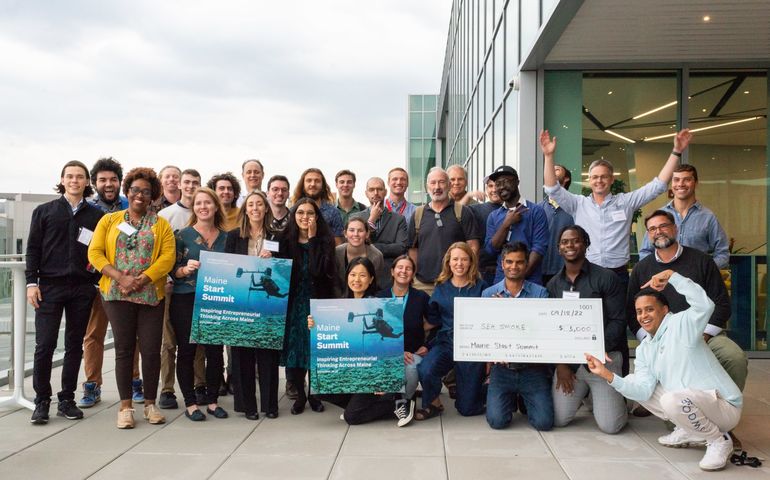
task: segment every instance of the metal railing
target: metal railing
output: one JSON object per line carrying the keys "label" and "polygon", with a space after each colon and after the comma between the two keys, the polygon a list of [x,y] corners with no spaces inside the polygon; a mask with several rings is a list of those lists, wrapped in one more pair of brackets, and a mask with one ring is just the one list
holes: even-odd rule
{"label": "metal railing", "polygon": [[0,397],[0,407],[17,406],[34,410],[34,403],[27,399],[24,394],[26,321],[26,294],[25,261],[4,261],[0,263],[0,267],[10,269],[12,273],[12,325],[11,334],[12,338],[11,349],[11,365],[8,373],[11,395]]}

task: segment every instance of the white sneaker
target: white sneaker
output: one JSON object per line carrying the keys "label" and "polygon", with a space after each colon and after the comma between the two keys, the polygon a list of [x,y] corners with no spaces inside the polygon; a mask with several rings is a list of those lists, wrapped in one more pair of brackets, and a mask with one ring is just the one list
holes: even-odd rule
{"label": "white sneaker", "polygon": [[402,427],[410,423],[413,419],[414,413],[415,401],[411,400],[400,399],[395,401],[396,407],[394,413],[398,419],[397,426]]}
{"label": "white sneaker", "polygon": [[729,460],[733,452],[733,443],[731,438],[727,435],[724,434],[716,440],[707,443],[706,453],[699,463],[699,467],[703,470],[708,471],[722,470]]}
{"label": "white sneaker", "polygon": [[658,443],[664,446],[675,448],[698,447],[706,446],[706,442],[705,438],[693,436],[683,429],[677,426],[670,434],[658,438]]}

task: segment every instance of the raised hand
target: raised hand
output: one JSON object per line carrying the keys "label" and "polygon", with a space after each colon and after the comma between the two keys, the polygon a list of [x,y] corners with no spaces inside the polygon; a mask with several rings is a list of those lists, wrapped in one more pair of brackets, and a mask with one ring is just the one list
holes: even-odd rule
{"label": "raised hand", "polygon": [[551,137],[548,130],[543,130],[540,134],[540,144],[542,152],[546,156],[550,156],[554,154],[556,147],[556,136]]}
{"label": "raised hand", "polygon": [[689,129],[684,129],[679,131],[674,138],[674,151],[680,153],[684,151],[688,146],[693,136]]}

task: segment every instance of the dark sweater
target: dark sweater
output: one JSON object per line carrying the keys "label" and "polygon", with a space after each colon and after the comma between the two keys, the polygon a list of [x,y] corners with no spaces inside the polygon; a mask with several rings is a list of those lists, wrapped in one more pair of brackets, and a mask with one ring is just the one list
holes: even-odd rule
{"label": "dark sweater", "polygon": [[[727,290],[719,270],[711,257],[695,249],[684,246],[681,255],[675,260],[669,263],[659,263],[654,255],[649,255],[636,264],[630,275],[627,299],[627,313],[628,325],[634,334],[639,330],[640,326],[636,318],[634,302],[634,297],[639,291],[641,286],[648,282],[652,276],[662,271],[670,269],[700,285],[715,304],[715,309],[708,323],[721,328],[725,328],[731,314],[731,306]],[[684,296],[680,294],[669,284],[664,288],[663,293],[668,301],[671,313],[675,313],[685,310],[690,307]]]}
{"label": "dark sweater", "polygon": [[[413,353],[426,343],[426,339],[423,321],[427,319],[428,311],[428,306],[430,298],[425,292],[410,287],[406,304],[404,310],[403,318],[404,330],[404,350],[408,352]],[[377,293],[376,298],[392,298],[392,290],[388,288]]]}
{"label": "dark sweater", "polygon": [[26,284],[70,284],[97,283],[100,275],[92,269],[89,272],[88,247],[77,240],[82,227],[93,232],[103,215],[102,211],[86,202],[81,205],[77,212],[73,215],[69,202],[63,196],[57,199],[38,206],[33,212],[27,244],[26,261]]}

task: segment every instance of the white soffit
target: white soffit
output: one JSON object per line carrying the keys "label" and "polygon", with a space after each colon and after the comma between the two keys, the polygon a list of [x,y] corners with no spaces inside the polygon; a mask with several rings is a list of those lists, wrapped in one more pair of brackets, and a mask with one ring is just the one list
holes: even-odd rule
{"label": "white soffit", "polygon": [[572,64],[626,63],[665,63],[754,62],[761,64],[770,64],[770,0],[585,0],[546,58],[545,65]]}

